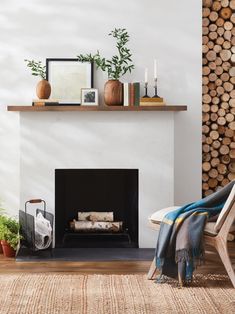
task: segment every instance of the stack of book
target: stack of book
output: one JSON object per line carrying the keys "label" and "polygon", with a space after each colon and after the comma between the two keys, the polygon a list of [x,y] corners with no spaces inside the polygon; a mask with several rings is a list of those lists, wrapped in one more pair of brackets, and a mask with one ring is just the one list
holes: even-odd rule
{"label": "stack of book", "polygon": [[59,104],[59,100],[51,99],[33,99],[32,104],[32,106],[58,106]]}
{"label": "stack of book", "polygon": [[139,82],[136,82],[132,83],[123,83],[123,105],[126,106],[139,106],[140,104],[140,84]]}
{"label": "stack of book", "polygon": [[165,104],[164,99],[160,97],[142,97],[140,100],[140,106],[164,106]]}

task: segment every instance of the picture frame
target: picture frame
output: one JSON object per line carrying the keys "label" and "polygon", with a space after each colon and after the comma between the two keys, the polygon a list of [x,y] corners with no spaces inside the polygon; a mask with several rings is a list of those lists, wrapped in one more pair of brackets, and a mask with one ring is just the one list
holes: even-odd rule
{"label": "picture frame", "polygon": [[81,91],[81,105],[85,105],[98,106],[98,89],[90,88],[82,88]]}
{"label": "picture frame", "polygon": [[93,88],[93,63],[87,62],[82,63],[75,58],[46,58],[46,78],[51,86],[51,98],[57,100],[60,105],[81,105],[81,88]]}

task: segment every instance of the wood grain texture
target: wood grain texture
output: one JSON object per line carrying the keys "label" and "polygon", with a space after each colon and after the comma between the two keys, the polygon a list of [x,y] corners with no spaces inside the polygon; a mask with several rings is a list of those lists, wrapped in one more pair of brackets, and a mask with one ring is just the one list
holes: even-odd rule
{"label": "wood grain texture", "polygon": [[30,112],[36,112],[57,111],[111,111],[186,111],[188,106],[184,105],[176,105],[154,106],[16,106],[12,105],[7,107],[8,112],[9,111]]}

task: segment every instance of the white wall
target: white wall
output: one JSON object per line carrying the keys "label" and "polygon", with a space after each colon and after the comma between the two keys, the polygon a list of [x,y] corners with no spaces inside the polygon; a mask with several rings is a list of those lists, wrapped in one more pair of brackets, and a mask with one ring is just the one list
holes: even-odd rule
{"label": "white wall", "polygon": [[[0,14],[0,67],[1,71],[0,88],[0,196],[5,202],[5,206],[12,212],[17,212],[19,205],[19,127],[18,113],[6,113],[4,106],[8,104],[30,104],[31,99],[35,97],[34,91],[37,80],[31,76],[23,61],[26,58],[44,59],[48,57],[75,57],[78,53],[89,52],[95,52],[99,48],[102,53],[108,56],[113,53],[113,40],[106,35],[115,27],[123,27],[128,29],[131,37],[130,46],[133,52],[133,57],[136,67],[132,75],[132,80],[142,80],[145,66],[149,68],[150,75],[154,74],[152,68],[154,58],[158,60],[159,92],[168,102],[178,104],[186,103],[189,108],[188,112],[177,113],[175,120],[175,199],[176,203],[183,203],[200,197],[201,149],[200,145],[201,123],[201,73],[201,1],[197,0],[166,1],[154,0],[144,1],[138,0],[120,1],[70,0],[26,0],[22,1],[14,0],[2,0]],[[106,77],[100,71],[96,76],[96,84],[101,90]],[[125,80],[131,78],[127,76]]]}

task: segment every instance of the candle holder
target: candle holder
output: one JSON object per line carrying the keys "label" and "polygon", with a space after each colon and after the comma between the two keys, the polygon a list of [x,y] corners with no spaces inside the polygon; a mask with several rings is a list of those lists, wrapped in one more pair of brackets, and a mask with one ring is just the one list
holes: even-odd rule
{"label": "candle holder", "polygon": [[144,94],[143,98],[150,98],[150,96],[148,96],[148,82],[145,82],[144,88],[145,90],[145,96]]}
{"label": "candle holder", "polygon": [[157,78],[154,78],[154,96],[151,98],[160,98],[157,93]]}

